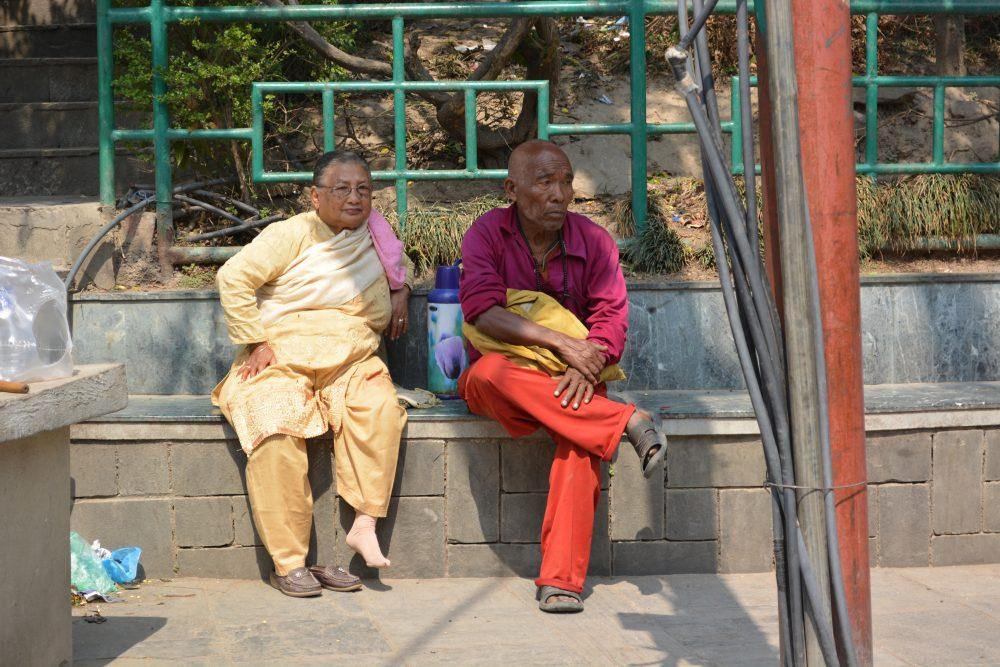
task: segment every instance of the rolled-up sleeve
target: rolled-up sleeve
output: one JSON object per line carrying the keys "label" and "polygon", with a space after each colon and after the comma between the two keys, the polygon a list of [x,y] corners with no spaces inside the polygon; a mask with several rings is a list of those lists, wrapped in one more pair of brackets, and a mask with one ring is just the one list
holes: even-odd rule
{"label": "rolled-up sleeve", "polygon": [[265,341],[266,335],[257,303],[256,290],[281,275],[296,254],[294,243],[287,236],[269,228],[241,250],[221,267],[217,275],[217,285],[230,339],[235,344],[250,344]]}
{"label": "rolled-up sleeve", "polygon": [[586,321],[589,331],[588,339],[595,341],[607,347],[606,356],[609,364],[618,363],[623,355],[628,325],[628,300],[625,282],[619,260],[618,248],[613,238],[606,234],[588,265],[587,311],[589,315]]}
{"label": "rolled-up sleeve", "polygon": [[462,274],[460,284],[460,299],[464,320],[473,325],[479,316],[494,306],[506,307],[506,287],[499,272],[497,244],[490,239],[488,230],[485,225],[474,223],[465,235],[462,245]]}

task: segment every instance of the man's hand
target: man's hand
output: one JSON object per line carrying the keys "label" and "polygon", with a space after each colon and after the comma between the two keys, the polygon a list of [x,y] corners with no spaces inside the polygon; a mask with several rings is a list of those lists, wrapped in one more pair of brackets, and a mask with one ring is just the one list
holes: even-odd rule
{"label": "man's hand", "polygon": [[593,341],[576,339],[567,336],[561,341],[554,351],[566,362],[568,366],[582,374],[585,379],[592,384],[597,384],[600,380],[600,375],[606,365],[606,358],[605,353],[608,348]]}
{"label": "man's hand", "polygon": [[580,372],[573,368],[569,368],[559,379],[559,383],[555,392],[557,398],[562,397],[561,406],[566,409],[571,403],[574,410],[578,410],[582,404],[589,404],[593,397],[595,389],[594,384],[588,381]]}
{"label": "man's hand", "polygon": [[391,291],[390,296],[392,315],[392,319],[389,326],[389,338],[394,341],[407,332],[408,328],[408,301],[410,294],[410,288],[405,285],[397,290]]}
{"label": "man's hand", "polygon": [[277,358],[267,342],[262,342],[254,345],[247,359],[238,372],[241,380],[246,380],[257,375],[267,367],[277,363]]}

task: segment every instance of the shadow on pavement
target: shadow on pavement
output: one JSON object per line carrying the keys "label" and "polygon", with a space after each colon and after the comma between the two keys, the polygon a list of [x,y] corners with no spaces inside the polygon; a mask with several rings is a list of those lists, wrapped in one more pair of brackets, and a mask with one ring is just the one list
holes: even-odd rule
{"label": "shadow on pavement", "polygon": [[161,642],[147,641],[167,624],[167,619],[162,617],[129,617],[123,616],[105,617],[106,621],[99,623],[87,622],[83,617],[75,616],[72,623],[74,664],[84,661],[102,663],[119,657],[138,644],[143,643],[144,655],[149,655],[151,650],[155,656],[155,646],[150,646]]}

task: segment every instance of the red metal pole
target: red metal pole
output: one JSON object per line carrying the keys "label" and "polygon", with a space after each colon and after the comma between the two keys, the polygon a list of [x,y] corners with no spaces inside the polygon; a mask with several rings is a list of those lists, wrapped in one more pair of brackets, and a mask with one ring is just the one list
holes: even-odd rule
{"label": "red metal pole", "polygon": [[[826,356],[834,486],[861,484],[835,493],[841,559],[853,637],[860,665],[872,665],[872,644],[867,505],[863,388],[860,327],[860,293],[851,76],[851,19],[849,3],[839,0],[794,0],[795,52],[799,101],[800,138],[817,263]],[[781,289],[777,218],[774,205],[773,155],[771,150],[770,111],[762,49],[757,49],[759,84],[766,252],[766,265],[780,303]]]}

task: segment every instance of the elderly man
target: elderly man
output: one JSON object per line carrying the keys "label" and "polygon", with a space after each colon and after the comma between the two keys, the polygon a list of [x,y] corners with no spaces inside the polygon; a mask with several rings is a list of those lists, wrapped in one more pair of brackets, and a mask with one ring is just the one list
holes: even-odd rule
{"label": "elderly man", "polygon": [[399,404],[387,368],[377,355],[383,331],[395,338],[405,332],[409,288],[405,283],[406,259],[388,224],[371,207],[372,188],[369,167],[361,157],[346,151],[325,153],[316,163],[311,198],[314,209],[268,227],[220,269],[218,276],[220,298],[232,342],[242,346],[230,372],[213,393],[213,400],[234,428],[248,457],[246,471],[247,489],[255,525],[275,567],[269,582],[284,594],[295,597],[318,596],[323,590],[347,591],[361,588],[360,580],[339,567],[305,566],[312,523],[312,496],[309,484],[306,439],[333,430],[337,494],[357,511],[346,541],[371,567],[388,567],[375,535],[376,518],[386,516],[406,414]]}
{"label": "elderly man", "polygon": [[[647,478],[661,465],[665,441],[646,414],[632,406],[607,399],[601,372],[621,358],[625,343],[628,311],[627,295],[614,238],[587,217],[567,211],[573,199],[573,169],[567,156],[552,143],[533,140],[521,145],[511,154],[505,190],[512,206],[488,211],[471,226],[462,243],[463,274],[459,293],[465,319],[481,334],[510,345],[550,351],[564,362],[565,372],[555,376],[497,352],[483,354],[470,349],[472,364],[460,379],[459,390],[472,412],[497,420],[513,437],[525,436],[541,428],[551,435],[557,446],[550,473],[550,487],[541,536],[542,564],[537,583],[540,609],[549,612],[578,612],[583,610],[582,591],[588,565],[595,512],[600,494],[600,461],[610,461],[624,432],[635,447]],[[508,290],[528,290],[549,295],[587,326],[589,332],[584,340],[544,326],[507,307]]]}

